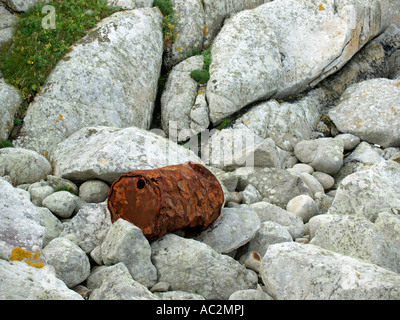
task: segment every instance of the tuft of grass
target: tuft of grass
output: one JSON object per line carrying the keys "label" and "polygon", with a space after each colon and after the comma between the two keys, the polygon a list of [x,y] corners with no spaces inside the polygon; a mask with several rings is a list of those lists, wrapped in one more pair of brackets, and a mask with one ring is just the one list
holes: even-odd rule
{"label": "tuft of grass", "polygon": [[158,7],[164,16],[163,21],[163,26],[164,48],[170,48],[175,41],[177,37],[177,33],[175,30],[176,25],[178,21],[178,18],[173,8],[173,4],[171,0],[156,0],[152,3],[154,7]]}
{"label": "tuft of grass", "polygon": [[[18,89],[23,99],[29,103],[40,90],[46,79],[59,60],[69,51],[74,43],[81,38],[102,19],[119,10],[119,8],[111,8],[106,5],[107,0],[50,0],[45,3],[41,1],[25,13],[21,14],[16,26],[14,36],[11,42],[5,44],[0,47],[0,68],[6,81]],[[44,29],[41,24],[46,15],[41,12],[44,5],[50,5],[55,8],[56,20],[56,29]]]}
{"label": "tuft of grass", "polygon": [[205,84],[209,81],[210,77],[210,75],[208,71],[204,70],[193,70],[190,75],[192,79],[193,79],[197,82],[201,84]]}
{"label": "tuft of grass", "polygon": [[13,145],[10,141],[6,140],[4,141],[0,141],[0,149],[5,148],[13,147]]}
{"label": "tuft of grass", "polygon": [[153,5],[154,6],[158,7],[163,14],[165,16],[172,15],[175,13],[173,8],[173,4],[171,0],[154,0]]}
{"label": "tuft of grass", "polygon": [[202,70],[195,70],[191,72],[190,76],[197,82],[201,84],[205,84],[209,81],[210,77],[209,69],[211,62],[211,45],[210,47],[202,51],[198,50],[194,50],[187,56],[189,57],[200,54],[203,55],[204,64]]}

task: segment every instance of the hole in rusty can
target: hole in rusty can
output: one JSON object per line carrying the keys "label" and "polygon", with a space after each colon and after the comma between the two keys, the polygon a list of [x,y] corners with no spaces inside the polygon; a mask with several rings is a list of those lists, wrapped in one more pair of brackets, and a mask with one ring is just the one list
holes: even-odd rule
{"label": "hole in rusty can", "polygon": [[140,179],[137,181],[137,189],[144,189],[146,184],[144,180]]}

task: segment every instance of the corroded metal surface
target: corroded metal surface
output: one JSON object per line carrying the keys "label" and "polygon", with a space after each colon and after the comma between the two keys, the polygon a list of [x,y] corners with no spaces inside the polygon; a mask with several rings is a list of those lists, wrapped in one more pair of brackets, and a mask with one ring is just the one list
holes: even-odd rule
{"label": "corroded metal surface", "polygon": [[224,195],[220,184],[213,174],[202,165],[189,162],[188,163],[151,170],[137,170],[121,176],[111,187],[108,196],[108,205],[113,222],[121,218],[131,222],[140,228],[147,239],[151,241],[158,239],[168,233],[180,230],[199,231],[207,229],[219,216],[224,200]]}

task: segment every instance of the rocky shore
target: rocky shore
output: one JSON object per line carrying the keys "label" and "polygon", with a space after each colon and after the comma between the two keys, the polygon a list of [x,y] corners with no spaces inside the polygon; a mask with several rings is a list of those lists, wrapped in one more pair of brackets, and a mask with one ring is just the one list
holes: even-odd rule
{"label": "rocky shore", "polygon": [[[115,1],[108,4],[121,6],[121,10],[102,20],[57,63],[41,91],[30,104],[18,133],[12,135],[15,114],[22,104],[21,94],[0,75],[0,141],[11,139],[13,147],[0,148],[0,299],[67,300],[337,300],[400,299],[400,8],[397,0],[302,0],[247,1],[173,0],[173,8],[178,17],[176,41],[167,48],[163,39],[163,15],[152,1]],[[123,174],[135,170],[154,169],[190,161],[204,165],[217,177],[224,191],[225,201],[220,215],[210,228],[187,239],[179,231],[149,242],[140,228],[122,218],[113,223],[106,202],[111,184]],[[0,42],[11,39],[18,12],[24,12],[38,1],[9,1],[0,2]],[[200,84],[191,77],[192,70],[203,70],[206,63],[203,50],[210,48],[209,81]],[[161,93],[159,79],[167,68],[166,82]],[[154,125],[156,116],[161,118],[158,127]]]}

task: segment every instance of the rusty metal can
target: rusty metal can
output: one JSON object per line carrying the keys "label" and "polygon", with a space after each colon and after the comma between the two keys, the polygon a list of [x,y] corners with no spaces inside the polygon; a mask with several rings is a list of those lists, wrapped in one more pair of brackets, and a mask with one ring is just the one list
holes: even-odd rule
{"label": "rusty metal can", "polygon": [[137,170],[123,175],[112,184],[108,196],[108,207],[111,213],[112,223],[121,218],[131,222],[141,229],[144,235],[150,242],[160,238],[166,234],[180,230],[185,230],[191,232],[204,230],[210,227],[220,214],[224,201],[224,195],[221,185],[214,175],[206,168],[199,164],[189,162],[184,164],[149,170]]}

